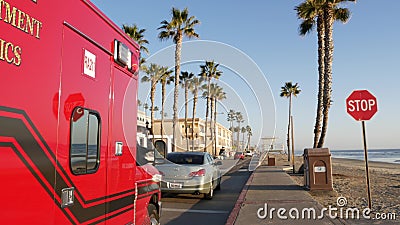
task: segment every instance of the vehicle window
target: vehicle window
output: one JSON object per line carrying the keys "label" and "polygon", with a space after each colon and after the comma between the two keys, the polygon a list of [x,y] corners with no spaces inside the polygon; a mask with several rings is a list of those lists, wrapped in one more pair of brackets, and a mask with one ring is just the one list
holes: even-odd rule
{"label": "vehicle window", "polygon": [[214,158],[210,155],[209,154],[210,162],[210,163],[214,163]]}
{"label": "vehicle window", "polygon": [[205,163],[212,164],[213,163],[213,159],[212,158],[208,153],[206,157],[207,158],[207,162]]}
{"label": "vehicle window", "polygon": [[199,155],[183,154],[168,154],[166,159],[176,164],[187,164],[202,165],[204,161],[204,159],[203,155]]}
{"label": "vehicle window", "polygon": [[155,158],[163,158],[163,156],[157,151],[155,151],[154,146],[151,139],[149,138],[148,137],[148,129],[142,130],[138,129],[137,134],[136,156],[136,165],[141,166],[148,164],[154,163],[155,162]]}
{"label": "vehicle window", "polygon": [[209,164],[210,163],[208,155],[206,154],[204,157],[204,164]]}
{"label": "vehicle window", "polygon": [[97,171],[99,163],[100,131],[100,117],[97,112],[86,109],[80,107],[76,107],[73,112],[71,117],[70,156],[70,163],[71,169],[73,174],[79,175],[84,174],[93,173]]}

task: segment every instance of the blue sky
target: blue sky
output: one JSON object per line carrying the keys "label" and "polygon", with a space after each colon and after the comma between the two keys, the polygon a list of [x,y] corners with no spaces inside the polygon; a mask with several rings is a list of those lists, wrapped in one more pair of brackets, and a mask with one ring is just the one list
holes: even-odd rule
{"label": "blue sky", "polygon": [[[237,49],[250,58],[261,71],[269,85],[265,85],[266,95],[273,98],[271,102],[275,105],[275,115],[252,116],[251,112],[255,106],[245,106],[252,127],[268,126],[267,130],[260,129],[260,136],[278,136],[280,142],[285,142],[287,125],[288,101],[279,96],[281,86],[288,81],[298,83],[302,92],[293,102],[293,109],[295,132],[295,150],[301,150],[312,145],[316,106],[317,84],[317,45],[315,32],[303,37],[298,36],[298,26],[300,22],[297,18],[294,7],[303,1],[275,0],[245,2],[228,0],[216,1],[134,1],[122,0],[106,1],[94,0],[93,3],[98,7],[119,26],[136,23],[140,27],[146,29],[146,38],[150,41],[149,50],[153,54],[171,45],[172,41],[161,42],[157,39],[158,29],[162,20],[170,20],[171,7],[183,8],[188,7],[190,13],[200,20],[201,24],[196,28],[201,40],[222,43]],[[348,24],[334,23],[333,104],[330,113],[328,132],[325,146],[331,149],[363,149],[362,140],[361,123],[354,120],[346,113],[345,100],[352,91],[358,89],[367,89],[378,98],[378,112],[371,120],[366,122],[367,127],[368,149],[400,148],[400,123],[398,114],[400,101],[396,95],[400,81],[400,73],[398,67],[400,60],[400,30],[398,13],[400,9],[400,1],[382,0],[380,1],[359,1],[355,4],[351,3],[344,5],[353,12]],[[246,99],[246,94],[239,91],[233,79],[230,84],[239,96]],[[275,134],[271,130],[271,120],[276,120]],[[250,74],[240,74],[253,82]],[[266,97],[257,93],[261,101]],[[230,74],[230,70],[224,70],[225,75]],[[232,108],[230,103],[226,102],[227,107]],[[205,60],[214,59],[212,55]],[[229,79],[223,81],[229,84]]]}

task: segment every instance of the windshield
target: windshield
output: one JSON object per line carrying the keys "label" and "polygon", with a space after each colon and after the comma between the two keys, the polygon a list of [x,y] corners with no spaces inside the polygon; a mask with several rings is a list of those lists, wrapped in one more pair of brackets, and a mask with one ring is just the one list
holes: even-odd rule
{"label": "windshield", "polygon": [[204,160],[204,159],[203,155],[182,154],[168,154],[166,159],[176,164],[187,164],[202,165]]}

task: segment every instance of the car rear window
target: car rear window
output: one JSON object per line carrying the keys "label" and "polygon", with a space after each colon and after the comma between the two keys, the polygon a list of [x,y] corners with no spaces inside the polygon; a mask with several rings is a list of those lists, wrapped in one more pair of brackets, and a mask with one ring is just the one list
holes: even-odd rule
{"label": "car rear window", "polygon": [[203,163],[204,157],[201,155],[180,154],[168,154],[166,159],[176,164],[187,164],[202,165]]}

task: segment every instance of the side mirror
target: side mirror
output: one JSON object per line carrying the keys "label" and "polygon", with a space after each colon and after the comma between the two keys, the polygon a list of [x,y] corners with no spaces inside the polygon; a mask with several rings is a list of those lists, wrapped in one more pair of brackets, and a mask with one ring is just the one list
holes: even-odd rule
{"label": "side mirror", "polygon": [[217,161],[213,164],[217,166],[223,165],[224,164],[220,161]]}
{"label": "side mirror", "polygon": [[165,158],[167,153],[166,144],[163,140],[158,140],[156,141],[155,142],[155,150]]}

